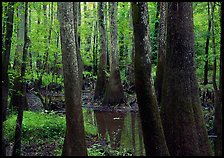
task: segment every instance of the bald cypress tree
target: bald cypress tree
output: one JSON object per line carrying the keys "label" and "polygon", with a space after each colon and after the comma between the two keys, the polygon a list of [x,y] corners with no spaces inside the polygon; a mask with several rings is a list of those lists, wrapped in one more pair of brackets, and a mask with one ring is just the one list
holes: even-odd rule
{"label": "bald cypress tree", "polygon": [[165,2],[160,2],[160,18],[159,31],[158,48],[158,60],[156,74],[155,85],[155,89],[156,91],[158,104],[160,104],[161,100],[162,84],[164,71],[164,66],[166,51],[166,17],[166,9],[167,3]]}
{"label": "bald cypress tree", "polygon": [[219,92],[216,96],[216,103],[217,103],[215,107],[215,131],[217,135],[217,139],[215,141],[215,156],[222,156],[222,121],[222,115],[223,93],[223,66],[224,50],[223,43],[224,45],[224,40],[223,36],[224,32],[223,19],[224,18],[223,15],[224,4],[222,1],[221,3],[221,9],[220,7],[221,16],[220,20],[221,26],[221,30],[220,51],[220,76],[219,80],[220,80],[219,88]]}
{"label": "bald cypress tree", "polygon": [[202,112],[196,76],[196,68],[194,58],[194,36],[193,17],[192,2],[169,2],[168,5],[167,30],[167,41],[166,59],[164,71],[161,107],[161,114],[164,130],[166,140],[169,151],[172,156],[194,156],[198,155],[203,156],[207,156],[211,155],[211,149],[208,141],[208,137]]}
{"label": "bald cypress tree", "polygon": [[109,2],[110,28],[110,38],[111,42],[110,49],[110,74],[109,81],[107,85],[105,94],[103,100],[103,105],[109,104],[110,105],[115,105],[123,102],[124,96],[123,88],[122,86],[119,68],[118,47],[118,32],[117,17],[118,11],[117,13],[118,6],[117,2]]}
{"label": "bald cypress tree", "polygon": [[[58,2],[58,11],[60,26],[61,43],[62,51],[63,74],[64,76],[65,98],[66,122],[66,131],[63,149],[62,156],[86,156],[87,153],[84,130],[84,124],[82,111],[81,104],[81,88],[79,76],[77,51],[76,42],[77,39],[75,35],[74,25],[73,6],[73,2]],[[75,2],[74,5],[78,5]]]}
{"label": "bald cypress tree", "polygon": [[160,116],[158,107],[154,88],[151,73],[152,66],[151,59],[151,54],[152,54],[150,46],[149,35],[149,29],[148,22],[149,24],[148,14],[148,10],[147,3],[143,2],[132,2],[132,11],[134,38],[135,50],[134,61],[135,87],[137,96],[137,100],[140,114],[144,140],[146,155],[149,156],[168,156],[169,154],[164,135]]}
{"label": "bald cypress tree", "polygon": [[99,2],[98,5],[98,25],[100,37],[100,60],[97,77],[96,87],[94,97],[96,99],[102,98],[105,92],[106,86],[106,77],[107,59],[107,40],[105,24],[104,16],[105,4],[107,2]]}

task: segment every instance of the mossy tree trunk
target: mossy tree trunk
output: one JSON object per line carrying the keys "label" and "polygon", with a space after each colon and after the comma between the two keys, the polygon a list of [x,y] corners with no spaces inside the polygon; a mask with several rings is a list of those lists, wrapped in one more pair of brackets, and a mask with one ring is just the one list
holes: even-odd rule
{"label": "mossy tree trunk", "polygon": [[[66,121],[66,131],[63,149],[62,154],[64,156],[87,156],[87,151],[85,139],[83,115],[81,105],[81,87],[79,78],[78,63],[77,54],[76,41],[74,27],[73,2],[58,2],[58,11],[60,26],[61,45],[62,49],[62,55],[63,71],[64,79],[65,99]],[[74,5],[77,5],[76,2]]]}
{"label": "mossy tree trunk", "polygon": [[222,2],[221,1],[221,6],[220,10],[221,14],[221,22],[220,20],[221,26],[221,32],[220,49],[220,77],[219,92],[216,97],[219,97],[217,103],[215,107],[215,131],[217,135],[217,138],[215,142],[215,156],[222,156],[222,122],[222,108],[223,100],[222,102],[223,96],[223,67],[224,49],[223,45],[224,41],[223,39],[224,34],[223,17],[224,19],[223,15],[224,3]]}
{"label": "mossy tree trunk", "polygon": [[106,84],[106,77],[107,59],[107,38],[106,34],[107,32],[105,26],[104,13],[105,7],[105,3],[107,2],[99,2],[98,5],[98,23],[100,42],[100,62],[99,64],[97,78],[95,91],[94,95],[94,99],[98,99],[102,98],[105,92]]}
{"label": "mossy tree trunk", "polygon": [[160,104],[161,100],[162,85],[163,79],[164,69],[166,50],[166,19],[167,3],[165,2],[160,2],[160,19],[159,30],[158,53],[158,60],[156,73],[155,86],[156,93],[157,97],[158,104]]}
{"label": "mossy tree trunk", "polygon": [[110,24],[110,34],[111,38],[110,53],[110,74],[109,81],[107,85],[106,92],[103,99],[103,105],[107,105],[106,104],[110,105],[114,105],[122,103],[124,100],[124,94],[120,76],[118,54],[118,35],[117,16],[117,2],[109,2],[109,6]]}
{"label": "mossy tree trunk", "polygon": [[156,95],[155,95],[151,73],[152,64],[151,61],[151,51],[149,33],[149,27],[148,8],[146,2],[132,2],[132,13],[134,33],[135,49],[135,61],[134,65],[135,69],[135,86],[141,121],[146,154],[148,156],[168,156],[169,154],[164,135],[160,116],[159,111],[157,104]]}
{"label": "mossy tree trunk", "polygon": [[156,62],[156,57],[158,53],[157,54],[158,48],[158,42],[159,38],[158,40],[159,34],[159,25],[160,21],[159,23],[160,9],[160,2],[156,2],[156,13],[155,17],[154,30],[152,41],[152,60],[153,64],[158,62]]}
{"label": "mossy tree trunk", "polygon": [[162,95],[161,106],[161,115],[166,141],[171,156],[207,156],[211,155],[211,151],[202,111],[199,97],[199,93],[196,76],[196,68],[194,58],[194,38],[193,15],[192,2],[169,2],[168,5],[167,28],[167,42],[166,59],[164,71]]}

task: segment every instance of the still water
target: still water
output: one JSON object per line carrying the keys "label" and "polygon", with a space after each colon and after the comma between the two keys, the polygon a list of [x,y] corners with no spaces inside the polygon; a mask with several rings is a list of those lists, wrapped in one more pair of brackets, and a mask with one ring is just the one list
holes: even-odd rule
{"label": "still water", "polygon": [[85,109],[83,112],[84,116],[84,122],[88,121],[88,122],[96,127],[98,132],[97,136],[103,138],[109,142],[112,149],[115,149],[121,151],[126,150],[131,151],[131,153],[135,156],[140,156],[145,155],[144,147],[142,130],[140,120],[139,113],[137,112],[108,112],[89,109]]}

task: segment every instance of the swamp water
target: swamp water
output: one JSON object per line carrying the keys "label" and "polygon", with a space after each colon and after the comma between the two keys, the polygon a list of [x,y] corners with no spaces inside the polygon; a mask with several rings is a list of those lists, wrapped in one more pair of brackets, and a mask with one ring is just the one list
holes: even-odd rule
{"label": "swamp water", "polygon": [[113,149],[121,152],[125,150],[128,151],[134,155],[132,156],[140,156],[145,155],[144,147],[142,130],[140,121],[140,117],[138,112],[108,112],[89,109],[83,108],[84,119],[85,123],[89,123],[95,127],[96,127],[97,131],[97,137],[107,141],[105,142],[109,142],[109,146]]}

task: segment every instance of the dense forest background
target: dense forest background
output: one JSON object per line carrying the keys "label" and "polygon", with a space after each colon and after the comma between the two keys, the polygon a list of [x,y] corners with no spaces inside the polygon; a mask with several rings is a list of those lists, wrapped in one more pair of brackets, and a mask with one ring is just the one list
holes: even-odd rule
{"label": "dense forest background", "polygon": [[[172,120],[168,117],[169,106],[165,107],[166,101],[173,98],[162,97],[160,86],[164,82],[168,87],[170,81],[162,82],[159,77],[159,61],[162,60],[164,50],[172,48],[169,44],[181,42],[174,39],[170,42],[168,37],[172,38],[172,28],[167,28],[172,25],[173,29],[177,28],[168,17],[173,14],[171,2],[128,3],[124,2],[111,3],[107,2],[69,2],[62,4],[55,2],[2,2],[2,110],[3,124],[2,132],[3,136],[2,143],[6,155],[112,155],[194,155],[193,151],[186,149],[186,153],[178,153],[176,148],[169,145],[167,128],[175,125],[164,125],[166,118]],[[193,22],[193,56],[182,55],[190,62],[190,58],[195,61],[196,71],[196,80],[198,87],[198,93],[194,93],[194,89],[188,91],[199,96],[202,113],[195,114],[199,123],[201,118],[204,120],[211,150],[207,155],[221,155],[219,140],[221,140],[219,130],[222,126],[221,77],[221,45],[221,2],[192,2]],[[138,138],[134,144],[144,148],[141,152],[136,149],[120,148],[123,141],[112,143],[108,146],[102,143],[99,127],[92,117],[98,116],[88,109],[111,111],[112,107],[121,111],[130,112],[129,120],[133,120],[130,109],[136,112],[140,111],[139,125],[134,135],[142,128],[143,138]],[[153,108],[152,117],[158,118],[158,126],[149,125],[142,120],[153,121],[146,118],[152,116],[143,113],[149,109],[138,108],[137,104],[142,106],[140,95],[148,94],[151,98],[149,106],[153,105],[154,87],[156,95],[156,108],[162,111],[161,118],[165,132],[160,134],[160,119],[159,112]],[[149,49],[143,49],[136,39],[141,40],[140,34],[148,35],[148,41],[142,41]],[[178,56],[172,57],[168,54],[167,60],[169,59],[178,65],[183,59]],[[76,128],[65,119],[65,112],[67,118],[72,116],[80,128]],[[163,151],[155,151],[147,143],[158,143]],[[145,62],[147,74],[142,73],[135,64],[139,62],[139,66]],[[144,84],[137,84],[137,80],[143,82],[140,78],[147,78],[146,85],[153,88],[145,89]],[[144,60],[140,50],[150,54],[150,62]],[[192,35],[183,29],[181,33],[176,29],[177,36],[183,32],[183,37]],[[146,132],[150,134],[163,138],[156,140],[148,138]],[[134,127],[128,125],[128,119],[124,119],[122,126],[127,126],[127,130]],[[70,151],[78,146],[86,147],[75,153]],[[140,25],[138,21],[143,17],[147,19],[146,24]],[[79,130],[76,137],[71,137],[71,130]],[[178,73],[172,73],[173,69],[166,69],[171,71],[170,76],[177,74],[174,78],[179,78]],[[129,140],[120,133],[125,145]],[[146,130],[147,129],[157,129],[156,134]],[[112,136],[107,133],[105,137],[110,137],[108,142],[112,142]],[[174,115],[179,111],[172,110],[169,114]],[[161,46],[161,42],[169,43],[166,47]],[[72,13],[69,12],[69,3],[73,8]],[[64,52],[69,52],[75,49],[75,55]],[[81,138],[88,139],[86,144],[82,142]],[[71,18],[73,28],[69,31]],[[164,73],[164,77],[170,78],[168,73]],[[184,3],[184,11],[189,6]],[[194,86],[194,77],[190,83]],[[143,74],[139,79],[136,74]],[[120,118],[113,115],[112,119]],[[202,150],[194,153],[199,155]],[[184,48],[179,50],[188,52]],[[186,12],[186,17],[191,18],[188,14]],[[195,123],[198,127],[203,125]],[[189,73],[194,71],[189,68]],[[185,13],[179,13],[184,17]],[[184,73],[188,74],[188,68]],[[192,98],[192,102],[198,98]],[[163,145],[165,138],[167,142]],[[191,25],[186,22],[186,26]],[[144,144],[140,145],[142,140]]]}

